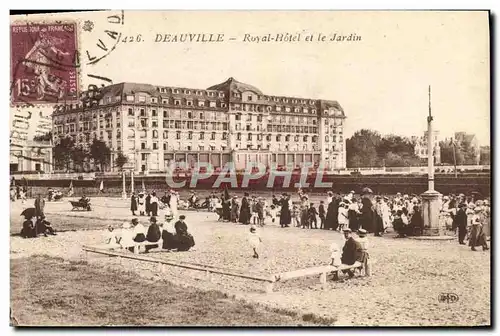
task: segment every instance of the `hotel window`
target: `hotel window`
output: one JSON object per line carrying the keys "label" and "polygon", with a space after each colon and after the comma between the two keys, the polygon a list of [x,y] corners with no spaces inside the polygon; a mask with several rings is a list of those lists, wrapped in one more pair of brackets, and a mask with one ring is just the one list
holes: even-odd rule
{"label": "hotel window", "polygon": [[217,133],[213,132],[211,134],[211,140],[215,140],[216,136],[216,134]]}
{"label": "hotel window", "polygon": [[200,107],[204,107],[205,106],[205,102],[203,101],[198,101],[198,106]]}
{"label": "hotel window", "polygon": [[141,102],[146,102],[146,97],[144,96],[139,96],[139,97],[138,101]]}
{"label": "hotel window", "polygon": [[251,125],[246,125],[246,131],[250,131],[251,129]]}
{"label": "hotel window", "polygon": [[152,121],[152,127],[156,127],[154,128],[158,127],[158,122],[156,121]]}
{"label": "hotel window", "polygon": [[237,133],[237,140],[241,140],[241,133]]}
{"label": "hotel window", "polygon": [[277,134],[279,135],[276,135],[276,141],[279,141],[277,142],[281,141],[281,135]]}
{"label": "hotel window", "polygon": [[168,118],[168,111],[164,110],[163,113],[163,118]]}
{"label": "hotel window", "polygon": [[228,133],[224,132],[222,134],[222,140],[227,140],[227,134]]}
{"label": "hotel window", "polygon": [[252,140],[252,133],[249,133],[247,136],[247,140],[250,141]]}
{"label": "hotel window", "polygon": [[179,129],[180,127],[181,129],[181,122],[179,121],[175,121],[175,128]]}
{"label": "hotel window", "polygon": [[153,144],[153,149],[156,150],[158,149],[158,144],[159,143],[155,142]]}
{"label": "hotel window", "polygon": [[317,110],[316,112],[316,109],[312,109],[311,112],[311,114],[316,114]]}
{"label": "hotel window", "polygon": [[168,99],[162,99],[162,104],[168,104]]}
{"label": "hotel window", "polygon": [[140,116],[143,117],[145,116],[145,111],[142,107],[140,110]]}
{"label": "hotel window", "polygon": [[157,130],[153,130],[152,133],[152,137],[154,138],[158,138],[158,131]]}
{"label": "hotel window", "polygon": [[248,95],[247,97],[247,101],[252,101],[252,95]]}
{"label": "hotel window", "polygon": [[290,141],[290,135],[286,135],[285,137],[285,141],[288,141],[286,142]]}
{"label": "hotel window", "polygon": [[193,118],[193,115],[191,111],[188,111],[187,115],[188,113],[188,118],[191,119]]}
{"label": "hotel window", "polygon": [[176,134],[176,139],[179,140],[180,140],[181,136],[181,132],[179,131],[177,131]]}
{"label": "hotel window", "polygon": [[156,110],[152,110],[152,115],[153,117],[157,117],[157,111]]}
{"label": "hotel window", "polygon": [[188,132],[188,139],[191,140],[192,140],[193,134],[192,132]]}
{"label": "hotel window", "polygon": [[132,102],[136,99],[133,98],[136,98],[132,95],[127,95],[126,97],[126,101],[131,102]]}
{"label": "hotel window", "polygon": [[167,150],[167,143],[163,143],[163,150]]}
{"label": "hotel window", "polygon": [[236,114],[235,116],[235,120],[240,121],[241,119],[241,114]]}
{"label": "hotel window", "polygon": [[189,100],[187,102],[187,106],[193,106],[193,101]]}
{"label": "hotel window", "polygon": [[221,107],[224,108],[228,107],[227,106],[227,104],[225,103],[221,103]]}
{"label": "hotel window", "polygon": [[168,131],[164,131],[163,134],[163,138],[166,139],[168,138]]}
{"label": "hotel window", "polygon": [[306,135],[303,137],[303,141],[306,142],[308,141],[308,136]]}
{"label": "hotel window", "polygon": [[317,142],[317,136],[313,136],[312,138],[312,142],[315,143]]}
{"label": "hotel window", "polygon": [[257,140],[260,141],[262,140],[262,134],[258,134],[257,136]]}
{"label": "hotel window", "polygon": [[209,107],[215,108],[216,106],[216,102],[214,101],[210,101],[209,103]]}
{"label": "hotel window", "polygon": [[116,137],[118,139],[122,138],[121,137],[121,133],[119,132],[117,132]]}
{"label": "hotel window", "polygon": [[325,137],[325,142],[329,142],[329,137],[327,134]]}
{"label": "hotel window", "polygon": [[201,112],[199,114],[199,119],[204,119],[204,114],[205,113]]}
{"label": "hotel window", "polygon": [[308,148],[307,144],[304,144],[303,146],[303,150],[306,151],[308,150]]}
{"label": "hotel window", "polygon": [[285,111],[288,112],[292,111],[291,110],[290,107],[285,107]]}
{"label": "hotel window", "polygon": [[224,93],[223,92],[219,92],[219,97],[224,97]]}
{"label": "hotel window", "polygon": [[197,147],[199,147],[199,151],[204,151],[204,146],[200,145]]}
{"label": "hotel window", "polygon": [[174,101],[174,105],[180,105],[181,103],[181,101],[177,99],[175,100]]}
{"label": "hotel window", "polygon": [[279,106],[277,106],[275,107],[276,111],[280,112],[281,111],[281,107]]}
{"label": "hotel window", "polygon": [[204,132],[200,132],[199,137],[200,140],[204,140]]}
{"label": "hotel window", "polygon": [[158,98],[152,97],[151,100],[152,103],[157,103],[158,102],[157,99]]}
{"label": "hotel window", "polygon": [[299,136],[297,135],[294,136],[294,141],[297,142],[299,141]]}
{"label": "hotel window", "polygon": [[141,160],[144,161],[146,160],[146,155],[147,154],[143,153],[141,155]]}
{"label": "hotel window", "polygon": [[141,145],[141,149],[146,149],[146,143],[142,142]]}
{"label": "hotel window", "polygon": [[146,123],[146,119],[142,119],[140,120],[141,124],[141,127],[146,127],[147,126]]}

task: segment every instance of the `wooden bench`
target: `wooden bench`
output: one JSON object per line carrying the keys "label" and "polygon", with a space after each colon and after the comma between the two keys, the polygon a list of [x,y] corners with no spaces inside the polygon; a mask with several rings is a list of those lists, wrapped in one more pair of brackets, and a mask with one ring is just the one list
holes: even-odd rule
{"label": "wooden bench", "polygon": [[[327,274],[338,274],[342,271],[352,270],[355,271],[359,269],[360,273],[364,266],[361,262],[356,262],[352,265],[341,265],[337,267],[331,265],[314,267],[285,272],[273,275],[276,282],[281,281],[310,276],[316,275],[320,275],[320,284],[326,284]],[[370,274],[364,274],[368,276]]]}
{"label": "wooden bench", "polygon": [[134,243],[127,246],[119,244],[108,244],[92,245],[93,248],[95,248],[107,250],[117,250],[124,249],[133,248],[133,253],[138,254],[141,247],[151,246],[154,245],[158,245],[159,248],[161,248],[163,244],[163,240],[161,239],[157,242],[153,242],[145,241],[140,243],[134,242]]}

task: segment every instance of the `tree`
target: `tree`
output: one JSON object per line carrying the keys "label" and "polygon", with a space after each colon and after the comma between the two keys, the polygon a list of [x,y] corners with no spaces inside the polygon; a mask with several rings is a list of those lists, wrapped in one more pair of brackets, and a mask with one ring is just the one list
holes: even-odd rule
{"label": "tree", "polygon": [[70,164],[72,160],[72,153],[74,146],[74,140],[70,137],[63,137],[65,138],[60,138],[59,142],[53,148],[53,156],[57,167],[66,168],[66,171],[69,171],[70,167]]}
{"label": "tree", "polygon": [[90,147],[90,156],[94,161],[95,164],[100,166],[101,171],[104,171],[104,166],[109,164],[111,151],[110,150],[106,143],[100,140],[94,139]]}
{"label": "tree", "polygon": [[368,129],[363,129],[358,131],[350,138],[346,140],[346,159],[348,167],[372,167],[381,166],[382,163],[378,156],[377,149],[381,142],[381,137],[379,133]]}
{"label": "tree", "polygon": [[385,165],[389,167],[400,166],[414,166],[420,164],[420,159],[414,154],[414,145],[408,138],[396,135],[392,135],[382,136],[378,133],[371,130],[363,129],[358,131],[350,138],[346,140],[346,145],[347,167],[380,167]]}
{"label": "tree", "polygon": [[491,164],[490,153],[490,146],[481,146],[480,149],[480,165],[489,165]]}
{"label": "tree", "polygon": [[74,164],[75,169],[78,165],[80,167],[81,171],[85,170],[83,166],[85,161],[89,156],[88,150],[87,152],[82,145],[79,145],[74,147],[71,153],[71,158]]}
{"label": "tree", "polygon": [[115,166],[119,167],[121,171],[122,169],[123,171],[123,167],[128,161],[128,157],[123,154],[123,152],[119,152],[115,160]]}

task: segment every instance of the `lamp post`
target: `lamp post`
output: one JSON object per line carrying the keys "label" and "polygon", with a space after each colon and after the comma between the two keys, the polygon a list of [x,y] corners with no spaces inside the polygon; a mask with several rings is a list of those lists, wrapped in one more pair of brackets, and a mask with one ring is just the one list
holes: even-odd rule
{"label": "lamp post", "polygon": [[127,198],[126,187],[126,179],[125,170],[122,170],[122,199],[126,199]]}
{"label": "lamp post", "polygon": [[135,170],[131,169],[131,194],[134,193],[134,171]]}
{"label": "lamp post", "polygon": [[422,194],[422,211],[424,226],[423,235],[428,236],[437,236],[441,235],[441,230],[439,218],[440,208],[440,200],[441,194],[434,189],[434,153],[433,149],[434,147],[432,131],[432,123],[433,119],[431,111],[431,88],[429,84],[428,94],[429,102],[429,114],[427,118],[427,123],[428,129],[427,133],[428,139],[428,190]]}

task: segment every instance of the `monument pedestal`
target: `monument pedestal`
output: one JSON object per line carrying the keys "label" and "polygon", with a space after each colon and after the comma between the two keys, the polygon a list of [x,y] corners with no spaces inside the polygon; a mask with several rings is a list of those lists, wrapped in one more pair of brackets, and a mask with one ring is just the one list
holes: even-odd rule
{"label": "monument pedestal", "polygon": [[444,228],[440,224],[439,218],[441,201],[441,194],[434,190],[429,190],[421,194],[422,200],[422,213],[424,226],[423,233],[424,236],[440,236],[444,234]]}

